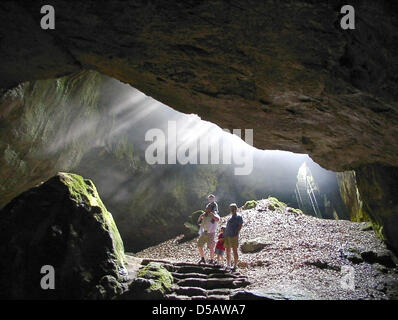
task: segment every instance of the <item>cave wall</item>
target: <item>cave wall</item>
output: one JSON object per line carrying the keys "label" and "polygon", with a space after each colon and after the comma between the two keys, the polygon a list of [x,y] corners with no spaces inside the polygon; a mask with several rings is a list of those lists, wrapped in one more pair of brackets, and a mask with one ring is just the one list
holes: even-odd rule
{"label": "cave wall", "polygon": [[102,78],[100,74],[92,71],[84,71],[73,75],[53,80],[47,80],[27,82],[5,92],[0,98],[0,208],[20,193],[51,177],[60,171],[73,169],[80,161],[81,157],[92,144],[93,139],[98,133],[95,127],[89,124],[99,115],[99,94]]}
{"label": "cave wall", "polygon": [[314,2],[310,1],[238,1],[233,3],[226,1],[188,1],[172,3],[165,1],[136,1],[132,3],[123,1],[75,1],[55,0],[51,3],[56,9],[56,30],[44,31],[39,28],[40,7],[47,2],[6,1],[1,4],[0,11],[4,18],[0,23],[0,87],[7,88],[28,80],[53,78],[84,69],[94,69],[130,84],[134,87],[177,110],[188,113],[192,112],[225,128],[253,128],[255,147],[266,149],[277,149],[309,154],[316,162],[329,169],[341,171],[376,162],[397,167],[397,84],[398,65],[397,42],[397,4],[387,1],[356,0],[357,23],[355,31],[343,31],[339,25],[341,1]]}
{"label": "cave wall", "polygon": [[[0,7],[0,82],[1,94],[11,87],[17,92],[24,81],[54,78],[88,69],[94,69],[128,83],[181,112],[192,112],[225,128],[254,128],[254,145],[259,148],[287,150],[308,154],[323,167],[337,171],[356,169],[358,186],[365,207],[374,219],[388,224],[384,231],[392,237],[396,219],[392,208],[396,208],[396,201],[389,190],[395,190],[395,183],[390,177],[395,175],[398,165],[398,117],[397,113],[398,75],[398,16],[397,3],[386,1],[357,0],[354,4],[357,15],[356,31],[344,31],[339,27],[340,9],[344,2],[335,0],[320,3],[312,1],[269,1],[265,2],[189,1],[173,3],[161,1],[127,3],[123,1],[75,1],[55,0],[51,2],[56,9],[56,30],[44,31],[39,28],[40,10],[45,1],[3,1]],[[11,106],[3,101],[0,107],[3,160],[9,168],[1,185],[8,190],[13,188],[13,170],[26,170],[18,151],[8,148],[6,141],[13,132],[8,131],[4,115]],[[30,179],[38,182],[45,162],[35,161]],[[23,152],[30,155],[28,143]],[[387,198],[388,208],[381,205]],[[375,187],[368,185],[371,181],[376,182]]]}
{"label": "cave wall", "polygon": [[356,179],[356,175],[355,171],[347,171],[345,172],[337,173],[337,178],[339,186],[341,196],[347,208],[350,220],[356,222],[371,221],[369,215],[364,211],[363,204]]}
{"label": "cave wall", "polygon": [[372,222],[373,228],[380,238],[386,241],[395,252],[398,252],[398,239],[397,235],[398,225],[398,207],[397,200],[398,185],[397,181],[398,177],[398,171],[396,167],[389,167],[378,164],[359,167],[354,171],[338,173],[338,180],[342,197],[350,213],[350,220],[359,222],[364,221],[368,221]]}
{"label": "cave wall", "polygon": [[396,253],[398,250],[398,239],[397,235],[398,225],[398,204],[397,200],[398,188],[398,168],[377,164],[373,165],[363,166],[356,170],[358,189],[363,202],[363,208],[377,225],[382,226],[381,232],[385,237],[388,243]]}

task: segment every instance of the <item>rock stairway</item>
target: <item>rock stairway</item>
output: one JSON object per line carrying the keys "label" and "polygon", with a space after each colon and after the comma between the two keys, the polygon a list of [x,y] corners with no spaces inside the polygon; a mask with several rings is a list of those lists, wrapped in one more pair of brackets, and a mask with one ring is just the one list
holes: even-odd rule
{"label": "rock stairway", "polygon": [[199,264],[177,262],[173,263],[169,261],[144,259],[141,265],[145,265],[151,262],[158,262],[162,263],[163,267],[169,271],[173,277],[174,281],[172,292],[168,293],[165,298],[173,300],[202,300],[206,299],[229,300],[231,295],[237,290],[245,287],[250,284],[246,276],[238,272],[233,272],[229,270],[224,270],[221,266],[205,264],[197,265]]}

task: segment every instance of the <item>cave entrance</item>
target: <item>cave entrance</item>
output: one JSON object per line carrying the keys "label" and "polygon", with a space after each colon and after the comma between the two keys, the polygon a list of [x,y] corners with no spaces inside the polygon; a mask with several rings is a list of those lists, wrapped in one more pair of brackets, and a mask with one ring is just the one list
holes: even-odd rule
{"label": "cave entrance", "polygon": [[61,171],[77,173],[93,181],[108,209],[113,215],[128,251],[136,251],[168,239],[185,231],[184,222],[191,213],[204,207],[208,193],[216,194],[221,215],[227,215],[230,202],[243,206],[248,201],[274,197],[288,206],[301,209],[306,214],[328,219],[348,219],[347,210],[341,198],[336,173],[322,168],[307,155],[275,150],[260,150],[253,147],[253,132],[248,128],[229,128],[225,130],[212,123],[202,120],[197,115],[180,113],[127,85],[91,70],[63,78],[26,83],[8,93],[9,101],[4,115],[11,119],[4,127],[2,146],[5,155],[2,164],[3,179],[0,183],[3,205],[21,192]]}
{"label": "cave entrance", "polygon": [[237,203],[240,208],[248,201],[274,197],[289,207],[301,209],[305,214],[327,219],[349,219],[349,215],[341,197],[336,173],[322,168],[307,155],[277,150],[261,150],[252,146],[252,133],[249,128],[229,128],[225,130],[210,122],[204,121],[196,114],[183,114],[114,79],[105,78],[101,95],[101,113],[96,124],[96,141],[85,154],[76,168],[76,172],[94,181],[107,207],[113,214],[128,250],[136,251],[161,242],[182,233],[186,233],[185,224],[192,212],[205,208],[208,193],[216,194],[221,216],[228,215],[230,203]]}

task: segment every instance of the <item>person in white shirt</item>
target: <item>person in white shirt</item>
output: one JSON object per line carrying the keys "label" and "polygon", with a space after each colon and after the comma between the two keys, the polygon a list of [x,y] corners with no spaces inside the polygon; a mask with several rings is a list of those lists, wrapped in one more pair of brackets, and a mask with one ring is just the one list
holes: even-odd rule
{"label": "person in white shirt", "polygon": [[218,206],[215,200],[215,195],[208,195],[209,202],[206,207],[206,211],[198,219],[198,223],[200,223],[200,236],[198,240],[198,248],[201,258],[198,264],[206,263],[204,250],[203,247],[207,242],[207,247],[210,251],[210,257],[209,264],[214,264],[215,234],[217,230],[218,226],[218,222],[220,221],[220,217],[218,214]]}

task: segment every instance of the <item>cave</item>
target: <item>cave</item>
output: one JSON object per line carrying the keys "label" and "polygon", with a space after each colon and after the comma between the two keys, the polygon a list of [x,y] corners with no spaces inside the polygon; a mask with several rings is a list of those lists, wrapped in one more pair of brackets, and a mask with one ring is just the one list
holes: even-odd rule
{"label": "cave", "polygon": [[[398,183],[397,44],[398,6],[390,2],[362,0],[355,4],[356,26],[355,30],[341,30],[340,23],[342,1],[315,4],[311,1],[246,2],[202,1],[171,2],[157,1],[53,1],[56,17],[54,29],[40,29],[41,9],[45,2],[6,1],[0,8],[3,19],[0,24],[0,217],[3,221],[1,242],[11,244],[0,248],[0,253],[11,256],[18,270],[23,270],[14,243],[25,243],[30,236],[36,241],[32,248],[39,252],[48,239],[38,239],[45,224],[66,225],[69,204],[64,198],[66,192],[83,205],[71,209],[73,230],[84,235],[84,225],[95,235],[77,254],[69,246],[82,246],[78,238],[53,248],[54,252],[68,250],[67,263],[59,256],[53,264],[61,263],[65,271],[78,260],[77,268],[89,270],[74,281],[76,287],[58,294],[56,298],[82,297],[92,299],[108,298],[109,291],[129,298],[125,277],[119,231],[126,251],[145,260],[144,250],[168,241],[188,231],[181,219],[191,219],[210,193],[216,193],[225,215],[229,204],[236,201],[243,210],[252,210],[250,203],[255,200],[257,213],[271,208],[290,213],[300,221],[303,215],[316,217],[325,228],[335,228],[330,223],[350,223],[362,232],[371,232],[376,247],[356,252],[353,248],[341,252],[353,263],[377,265],[389,282],[371,296],[353,295],[354,299],[364,298],[397,297],[396,256],[398,252]],[[173,120],[189,129],[229,137],[223,130],[252,129],[257,172],[239,180],[231,172],[236,167],[188,163],[176,169],[171,163],[145,163],[142,132]],[[49,292],[25,296],[20,286],[27,280],[21,276],[15,286],[0,284],[0,298],[53,298]],[[32,220],[32,226],[40,226],[36,234],[22,221],[23,212],[37,212],[30,199],[37,202],[41,210],[54,209],[50,216]],[[305,265],[336,272],[342,268],[326,262],[306,260]],[[102,270],[96,270],[94,264],[82,256],[91,251]],[[95,239],[108,244],[105,251],[93,251]],[[67,231],[53,227],[51,235],[60,240]],[[4,225],[22,230],[17,238],[6,232]],[[150,266],[165,269],[154,261],[146,261],[145,272],[152,272]],[[89,211],[101,225],[79,217]],[[67,274],[60,282],[67,284],[75,275]],[[266,267],[268,263],[259,259],[254,266]],[[142,280],[134,290],[147,289]],[[110,255],[115,263],[101,264]],[[0,281],[5,283],[9,274],[3,273]],[[36,285],[28,281],[26,293]],[[88,285],[89,281],[97,283],[95,291]],[[347,242],[355,242],[356,230]],[[266,170],[268,180],[258,173]],[[245,297],[259,295],[245,291]],[[286,175],[277,175],[282,166]],[[180,238],[181,245],[192,243]],[[301,296],[296,291],[291,299]]]}

